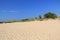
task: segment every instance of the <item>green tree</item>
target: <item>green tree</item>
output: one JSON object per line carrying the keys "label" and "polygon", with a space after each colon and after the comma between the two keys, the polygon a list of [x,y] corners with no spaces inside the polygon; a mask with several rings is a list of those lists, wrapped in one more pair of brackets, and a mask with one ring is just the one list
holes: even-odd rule
{"label": "green tree", "polygon": [[41,20],[43,18],[40,16],[34,18],[37,20]]}
{"label": "green tree", "polygon": [[49,12],[45,14],[44,13],[44,18],[50,19],[49,18],[53,19],[57,18],[57,15],[53,13]]}
{"label": "green tree", "polygon": [[41,15],[40,17],[39,15],[38,18],[42,19]]}

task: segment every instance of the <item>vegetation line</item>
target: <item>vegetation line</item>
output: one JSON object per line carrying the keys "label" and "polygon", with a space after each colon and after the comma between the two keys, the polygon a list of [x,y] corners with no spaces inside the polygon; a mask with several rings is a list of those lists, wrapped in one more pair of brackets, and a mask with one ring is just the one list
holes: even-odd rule
{"label": "vegetation line", "polygon": [[33,18],[28,19],[16,20],[4,22],[0,22],[0,24],[4,23],[8,23],[17,22],[22,22],[33,21],[38,20],[36,21],[41,21],[45,20],[52,19],[60,18],[60,17],[59,17],[54,13],[49,12],[43,15],[45,16],[43,18],[40,16]]}

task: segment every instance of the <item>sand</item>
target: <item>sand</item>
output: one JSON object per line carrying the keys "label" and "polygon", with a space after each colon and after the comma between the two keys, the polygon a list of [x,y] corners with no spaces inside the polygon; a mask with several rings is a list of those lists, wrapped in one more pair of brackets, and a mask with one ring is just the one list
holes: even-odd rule
{"label": "sand", "polygon": [[60,40],[60,20],[49,20],[47,21],[36,21],[26,22],[22,22],[8,23],[0,24],[0,40]]}

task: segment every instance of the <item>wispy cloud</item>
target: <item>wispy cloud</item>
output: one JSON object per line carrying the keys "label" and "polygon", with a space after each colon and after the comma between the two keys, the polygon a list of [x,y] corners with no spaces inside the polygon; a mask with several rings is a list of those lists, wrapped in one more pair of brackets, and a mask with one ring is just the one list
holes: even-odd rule
{"label": "wispy cloud", "polygon": [[12,11],[7,11],[10,12],[18,12],[16,11],[10,10]]}
{"label": "wispy cloud", "polygon": [[11,10],[3,10],[0,12],[4,12],[15,13],[19,11]]}

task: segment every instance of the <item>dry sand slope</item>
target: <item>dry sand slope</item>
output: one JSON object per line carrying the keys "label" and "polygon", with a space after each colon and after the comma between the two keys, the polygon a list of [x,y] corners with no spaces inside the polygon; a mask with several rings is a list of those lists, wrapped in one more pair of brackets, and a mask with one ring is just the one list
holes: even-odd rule
{"label": "dry sand slope", "polygon": [[60,40],[60,20],[50,20],[46,21],[38,21],[26,22],[22,22],[10,23],[4,24],[0,24],[0,40]]}

